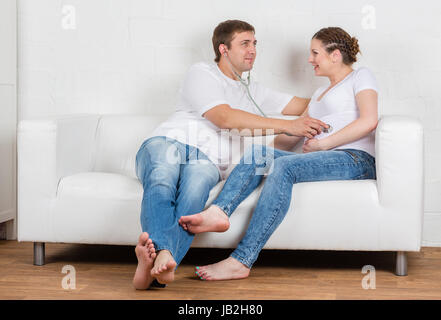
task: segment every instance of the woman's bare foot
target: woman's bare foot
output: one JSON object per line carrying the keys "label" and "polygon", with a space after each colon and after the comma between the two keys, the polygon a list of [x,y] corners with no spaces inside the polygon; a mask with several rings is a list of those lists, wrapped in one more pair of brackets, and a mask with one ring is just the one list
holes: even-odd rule
{"label": "woman's bare foot", "polygon": [[136,289],[147,289],[150,285],[153,280],[153,278],[150,273],[150,272],[153,267],[154,261],[156,254],[151,238],[150,240],[147,232],[144,232],[140,235],[138,243],[135,249],[135,252],[138,259],[138,264],[133,280],[133,284]]}
{"label": "woman's bare foot", "polygon": [[150,273],[152,277],[156,278],[159,283],[164,284],[171,283],[174,279],[174,270],[176,266],[176,263],[171,254],[168,250],[160,250],[155,260],[154,265]]}
{"label": "woman's bare foot", "polygon": [[196,274],[203,280],[225,280],[242,279],[248,277],[250,269],[236,259],[232,257],[228,257],[228,258],[217,263],[205,266],[196,267]]}
{"label": "woman's bare foot", "polygon": [[206,232],[224,232],[228,229],[230,225],[228,216],[218,207],[212,204],[210,207],[200,213],[194,214],[195,215],[182,216],[179,220],[179,224],[186,230],[194,234]]}

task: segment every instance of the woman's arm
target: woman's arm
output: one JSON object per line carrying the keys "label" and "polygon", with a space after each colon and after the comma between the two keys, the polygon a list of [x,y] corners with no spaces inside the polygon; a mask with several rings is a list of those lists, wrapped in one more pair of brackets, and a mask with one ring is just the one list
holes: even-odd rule
{"label": "woman's arm", "polygon": [[282,111],[283,116],[284,115],[292,115],[296,116],[304,114],[308,106],[311,99],[309,98],[299,98],[301,97],[294,96],[291,100],[285,107]]}
{"label": "woman's arm", "polygon": [[308,152],[333,149],[334,148],[357,140],[367,135],[376,128],[378,121],[378,95],[376,91],[371,89],[367,89],[359,92],[356,96],[356,102],[359,109],[360,117],[335,133],[323,139],[311,139],[305,142],[303,149],[304,152]]}

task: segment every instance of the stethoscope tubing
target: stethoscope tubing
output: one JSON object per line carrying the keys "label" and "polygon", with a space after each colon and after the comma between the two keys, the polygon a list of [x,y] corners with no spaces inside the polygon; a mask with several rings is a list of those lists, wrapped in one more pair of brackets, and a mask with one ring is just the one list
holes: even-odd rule
{"label": "stethoscope tubing", "polygon": [[[259,111],[262,115],[263,117],[268,118],[268,117],[262,110],[255,101],[252,96],[249,89],[250,83],[250,73],[251,71],[248,72],[247,81],[246,81],[236,72],[229,59],[227,55],[225,55],[226,58],[233,72],[239,81],[246,89],[247,95],[248,97]],[[329,124],[329,128],[323,128],[323,132],[328,133],[332,132],[332,128]],[[285,133],[283,133],[289,136],[293,136],[291,134]]]}

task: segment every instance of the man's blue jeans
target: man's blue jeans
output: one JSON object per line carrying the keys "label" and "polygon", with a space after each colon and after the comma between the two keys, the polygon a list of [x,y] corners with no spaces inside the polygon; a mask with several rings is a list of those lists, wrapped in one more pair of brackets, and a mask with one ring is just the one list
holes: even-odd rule
{"label": "man's blue jeans", "polygon": [[141,211],[141,223],[142,231],[148,233],[154,244],[157,251],[165,249],[169,251],[178,265],[186,254],[195,235],[186,231],[179,225],[178,221],[181,216],[198,213],[203,210],[211,189],[217,184],[220,179],[218,170],[205,154],[195,147],[183,144],[175,140],[161,136],[157,136],[144,141],[136,155],[136,173],[144,188]]}
{"label": "man's blue jeans", "polygon": [[375,158],[363,151],[352,149],[344,149],[329,151],[323,151],[300,154],[280,150],[264,146],[254,145],[246,151],[241,161],[230,174],[220,194],[212,204],[217,206],[230,216],[241,202],[262,182],[264,172],[268,174],[255,210],[251,219],[246,233],[231,256],[250,268],[256,260],[262,248],[284,218],[290,206],[293,184],[303,182],[334,180],[347,180],[376,179]]}

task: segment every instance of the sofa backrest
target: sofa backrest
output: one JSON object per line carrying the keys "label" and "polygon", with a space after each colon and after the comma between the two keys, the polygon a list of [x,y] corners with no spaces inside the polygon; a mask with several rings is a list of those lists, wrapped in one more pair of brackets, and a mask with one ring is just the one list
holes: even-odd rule
{"label": "sofa backrest", "polygon": [[[93,171],[108,172],[122,174],[136,178],[135,163],[137,151],[141,145],[151,134],[155,128],[169,117],[169,115],[125,115],[102,115],[99,119],[95,142]],[[247,137],[248,144],[256,143],[261,144],[262,140],[258,137]],[[301,142],[292,151],[302,153]],[[287,116],[282,118],[290,119],[297,117]],[[236,155],[236,161],[240,161],[240,155]],[[266,139],[266,143],[270,143],[271,139]],[[229,171],[233,170],[234,165],[228,170]]]}
{"label": "sofa backrest", "polygon": [[168,115],[157,116],[147,115],[102,115],[99,121],[96,136],[96,141],[93,170],[96,171],[117,173],[122,174],[136,178],[135,165],[136,154],[139,148],[144,141],[160,123],[167,119]]}

